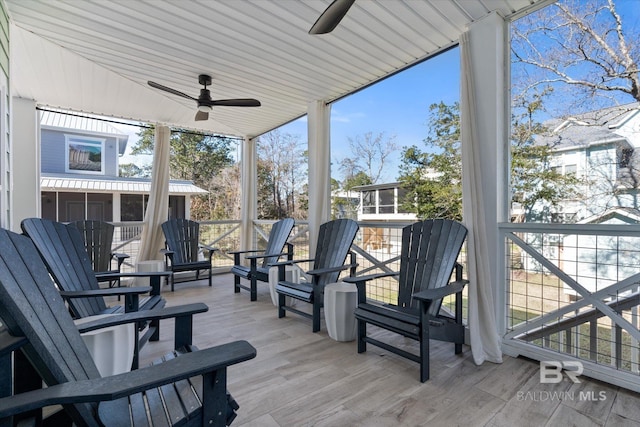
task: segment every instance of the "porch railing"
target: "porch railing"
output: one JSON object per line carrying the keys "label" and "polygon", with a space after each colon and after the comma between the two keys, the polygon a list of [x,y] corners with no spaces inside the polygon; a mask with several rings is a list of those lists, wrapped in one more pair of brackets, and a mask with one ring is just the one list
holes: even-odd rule
{"label": "porch railing", "polygon": [[506,244],[506,278],[503,293],[505,300],[504,322],[505,326],[504,345],[506,353],[523,354],[538,360],[576,361],[583,365],[584,374],[635,390],[640,390],[640,352],[637,347],[640,339],[638,308],[640,301],[640,225],[501,224],[499,230]]}
{"label": "porch railing", "polygon": [[[397,271],[399,267],[401,240],[401,229],[412,221],[404,222],[361,222],[359,231],[354,242],[353,249],[356,253],[358,265],[358,274],[368,274],[382,272]],[[233,256],[228,253],[238,249],[240,244],[240,221],[234,220],[200,222],[201,242],[219,248],[212,259],[216,273],[228,272],[233,265]],[[138,254],[142,222],[128,222],[126,223],[115,223],[116,229],[114,236],[114,250],[131,255],[125,264],[124,271],[134,271]],[[393,302],[397,300],[398,287],[397,278],[389,277],[371,281],[367,287],[368,297],[383,302]],[[309,254],[308,221],[296,221],[289,241],[294,244],[295,259],[307,259]],[[276,221],[259,220],[254,222],[252,241],[254,248],[261,249],[265,247],[270,228]],[[466,252],[464,249],[459,261],[464,264],[466,260]],[[466,290],[465,292],[464,314],[466,319]],[[445,307],[452,302],[445,300]],[[311,267],[302,265],[303,270]]]}

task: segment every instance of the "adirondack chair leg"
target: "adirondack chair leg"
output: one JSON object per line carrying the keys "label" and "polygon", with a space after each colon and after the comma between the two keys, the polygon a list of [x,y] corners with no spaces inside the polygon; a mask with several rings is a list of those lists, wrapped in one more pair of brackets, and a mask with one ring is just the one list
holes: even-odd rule
{"label": "adirondack chair leg", "polygon": [[362,353],[366,352],[367,348],[367,344],[365,339],[366,337],[366,322],[361,320],[357,320],[357,349],[358,353]]}
{"label": "adirondack chair leg", "polygon": [[257,299],[257,278],[253,274],[250,278],[250,301],[256,301]]}
{"label": "adirondack chair leg", "polygon": [[282,318],[286,316],[286,311],[284,307],[286,303],[285,296],[286,295],[278,293],[278,318]]}
{"label": "adirondack chair leg", "polygon": [[320,291],[317,288],[314,292],[313,310],[312,323],[312,332],[316,332],[320,331],[321,325],[321,307],[322,305],[320,299],[324,297]]}
{"label": "adirondack chair leg", "polygon": [[427,312],[429,304],[421,302],[420,306],[421,312],[420,316],[421,320],[420,343],[419,342],[420,350],[420,381],[424,382],[428,380],[430,371],[429,364],[430,355],[429,350],[429,336],[430,338],[429,329],[430,325]]}
{"label": "adirondack chair leg", "polygon": [[212,271],[210,267],[209,272],[208,279],[208,283],[209,287],[212,287]]}
{"label": "adirondack chair leg", "polygon": [[234,275],[234,293],[240,293],[240,276],[236,275]]}
{"label": "adirondack chair leg", "polygon": [[[462,292],[457,292],[455,298],[455,321],[457,325],[462,325],[463,322],[462,317]],[[455,354],[462,354],[462,343],[456,342],[455,345]]]}
{"label": "adirondack chair leg", "polygon": [[[203,377],[203,425],[214,426],[227,426],[235,417],[235,413],[228,414],[227,396],[226,387],[226,382],[227,373],[226,368],[222,368],[214,372],[205,374]],[[231,420],[227,419],[231,416]]]}
{"label": "adirondack chair leg", "polygon": [[251,259],[250,262],[250,301],[256,301],[257,299],[257,279],[255,273],[257,269],[257,260],[255,259]]}

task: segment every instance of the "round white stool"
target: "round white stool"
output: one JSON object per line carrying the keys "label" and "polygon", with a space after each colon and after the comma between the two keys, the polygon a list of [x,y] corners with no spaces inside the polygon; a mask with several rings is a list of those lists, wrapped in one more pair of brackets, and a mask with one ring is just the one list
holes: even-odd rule
{"label": "round white stool", "polygon": [[[269,270],[269,286],[271,298],[273,305],[277,307],[278,305],[278,295],[275,288],[278,282],[278,273],[279,275],[278,267],[271,267]],[[300,268],[294,265],[286,265],[285,268],[285,280],[291,282],[296,283],[300,283],[301,280],[304,281],[303,273],[301,272]],[[295,300],[287,296],[286,301],[286,306],[295,306]]]}
{"label": "round white stool", "polygon": [[328,333],[331,338],[337,341],[353,341],[356,337],[356,321],[354,311],[357,305],[357,288],[355,284],[351,284],[340,282],[326,285],[324,291],[324,308],[325,320]]}
{"label": "round white stool", "polygon": [[[136,263],[136,272],[160,272],[165,270],[165,264],[163,261],[153,260],[146,261],[140,261]],[[149,277],[136,277],[134,282],[134,286],[149,286],[150,282]]]}

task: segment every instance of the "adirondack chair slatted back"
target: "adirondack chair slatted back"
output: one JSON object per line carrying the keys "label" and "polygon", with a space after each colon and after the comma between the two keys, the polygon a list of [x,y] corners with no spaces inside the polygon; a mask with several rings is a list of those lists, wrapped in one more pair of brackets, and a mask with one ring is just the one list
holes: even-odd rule
{"label": "adirondack chair slatted back", "polygon": [[[294,220],[291,218],[287,218],[279,221],[274,224],[269,234],[267,245],[264,254],[276,254],[281,253],[294,226]],[[279,257],[277,256],[265,257],[262,263],[262,268],[267,268],[269,264],[272,264],[278,261]]]}
{"label": "adirondack chair slatted back", "polygon": [[75,221],[73,224],[80,232],[83,238],[87,252],[92,263],[93,270],[96,272],[106,272],[111,270],[111,254],[114,231],[114,225],[108,222],[93,220]]}
{"label": "adirondack chair slatted back", "polygon": [[175,252],[173,256],[174,263],[179,264],[183,264],[193,262],[198,260],[199,241],[199,223],[194,221],[180,218],[176,218],[168,221],[162,224],[162,228],[168,249]]}
{"label": "adirondack chair slatted back", "polygon": [[[41,255],[47,268],[57,284],[65,291],[82,291],[88,289],[99,289],[99,285],[94,272],[81,235],[76,227],[66,225],[62,223],[38,218],[30,218],[22,221],[21,226],[24,233],[31,238]],[[102,297],[94,298],[74,298],[69,304],[75,317],[86,317],[104,312],[107,307]]]}
{"label": "adirondack chair slatted back", "polygon": [[[100,375],[84,342],[69,315],[61,297],[56,290],[35,246],[29,238],[0,228],[0,318],[13,336],[26,336],[30,343],[23,350],[39,374],[48,385],[52,385],[65,382],[99,378]],[[77,424],[98,425],[94,417],[97,404],[77,404],[65,407]]]}
{"label": "adirondack chair slatted back", "polygon": [[[400,264],[398,303],[400,307],[418,308],[418,302],[413,299],[413,294],[422,290],[433,289],[446,285],[449,281],[457,258],[467,233],[466,228],[459,222],[441,219],[434,219],[415,223],[403,228],[402,233],[401,266]],[[429,312],[434,316],[439,312],[440,303],[431,305]]]}
{"label": "adirondack chair slatted back", "polygon": [[[342,266],[345,261],[358,230],[358,226],[355,221],[348,219],[339,219],[320,224],[318,239],[313,267],[315,269],[335,267]],[[331,283],[337,282],[340,272],[338,271],[319,276],[318,280],[318,284],[322,286]]]}

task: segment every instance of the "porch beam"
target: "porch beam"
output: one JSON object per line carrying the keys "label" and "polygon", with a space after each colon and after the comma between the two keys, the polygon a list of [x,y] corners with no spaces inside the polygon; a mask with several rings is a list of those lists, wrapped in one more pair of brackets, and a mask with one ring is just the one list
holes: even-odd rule
{"label": "porch beam", "polygon": [[12,101],[12,163],[19,166],[12,168],[12,183],[2,183],[9,186],[10,197],[9,210],[9,224],[4,226],[15,232],[21,232],[20,224],[23,219],[33,217],[40,217],[41,213],[40,182],[41,171],[40,166],[40,130],[39,117],[35,101],[29,99],[14,97]]}

